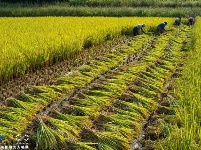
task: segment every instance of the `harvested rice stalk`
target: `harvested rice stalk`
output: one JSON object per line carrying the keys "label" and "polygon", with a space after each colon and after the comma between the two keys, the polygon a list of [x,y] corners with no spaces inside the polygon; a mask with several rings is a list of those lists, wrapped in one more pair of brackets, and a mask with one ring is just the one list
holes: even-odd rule
{"label": "harvested rice stalk", "polygon": [[36,150],[60,150],[65,147],[66,147],[66,143],[64,138],[55,131],[47,126],[41,119],[39,122],[39,126],[37,131],[36,144]]}

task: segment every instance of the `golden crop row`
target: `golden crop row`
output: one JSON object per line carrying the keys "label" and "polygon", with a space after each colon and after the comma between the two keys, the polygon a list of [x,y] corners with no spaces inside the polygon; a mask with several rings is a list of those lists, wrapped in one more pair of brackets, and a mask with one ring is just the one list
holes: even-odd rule
{"label": "golden crop row", "polygon": [[169,137],[162,141],[163,149],[192,149],[196,150],[200,149],[201,145],[201,130],[200,126],[201,126],[200,122],[201,114],[200,96],[201,90],[201,51],[201,32],[200,34],[201,28],[200,24],[201,22],[201,17],[196,17],[196,24],[192,26],[193,29],[191,34],[188,35],[189,39],[188,38],[186,45],[184,42],[186,52],[187,57],[185,58],[184,65],[182,68],[182,76],[176,80],[172,87],[173,87],[173,96],[175,97],[174,101],[176,105],[175,109],[176,115],[175,115],[178,119],[178,121],[182,125],[178,128],[178,123],[171,124]]}
{"label": "golden crop row", "polygon": [[93,44],[98,43],[105,40],[106,36],[113,37],[120,35],[123,29],[132,32],[132,27],[137,24],[142,23],[147,24],[146,29],[156,27],[158,23],[166,21],[171,23],[175,20],[172,18],[160,18],[146,17],[142,18],[136,17],[124,17],[120,18],[108,17],[37,17],[33,18],[0,18],[1,27],[0,30],[0,35],[1,39],[0,44],[0,81],[7,80],[15,75],[16,76],[24,74],[26,70],[31,69],[37,66],[42,66],[46,63],[50,63],[54,59],[61,59],[59,58],[67,59],[73,52],[81,50],[86,42],[90,42]]}

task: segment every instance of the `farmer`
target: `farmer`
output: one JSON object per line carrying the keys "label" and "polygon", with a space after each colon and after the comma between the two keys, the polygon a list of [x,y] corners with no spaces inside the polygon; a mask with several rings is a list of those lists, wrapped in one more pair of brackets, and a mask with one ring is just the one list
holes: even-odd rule
{"label": "farmer", "polygon": [[191,18],[188,18],[187,25],[193,25],[195,23],[195,19],[193,17],[189,17]]}
{"label": "farmer", "polygon": [[4,135],[0,135],[0,144],[4,142],[5,138],[6,139]]}
{"label": "farmer", "polygon": [[181,23],[181,17],[177,17],[175,20],[175,21],[174,25],[178,25],[178,27]]}
{"label": "farmer", "polygon": [[134,37],[135,36],[139,35],[139,30],[141,30],[144,34],[145,32],[143,29],[144,26],[145,28],[145,24],[139,24],[135,26],[134,25],[133,32]]}
{"label": "farmer", "polygon": [[157,33],[163,33],[165,31],[165,27],[167,24],[167,22],[162,22],[164,23],[160,23],[157,27]]}

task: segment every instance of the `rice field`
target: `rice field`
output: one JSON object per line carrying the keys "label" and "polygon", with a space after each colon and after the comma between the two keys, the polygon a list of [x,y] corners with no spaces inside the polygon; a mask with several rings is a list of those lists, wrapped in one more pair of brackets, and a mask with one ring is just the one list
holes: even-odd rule
{"label": "rice field", "polygon": [[[1,34],[1,40],[0,44],[2,48],[0,58],[0,82],[11,79],[14,77],[22,75],[26,72],[30,70],[35,70],[40,68],[46,65],[53,64],[61,60],[69,59],[75,55],[79,54],[79,52],[84,48],[90,47],[93,44],[97,44],[111,38],[119,36],[123,32],[132,32],[132,27],[136,24],[143,22],[147,24],[148,28],[154,27],[154,20],[150,19],[148,20],[145,18],[106,18],[102,17],[94,19],[90,17],[44,17],[40,18],[1,18],[0,23],[1,21],[2,27],[0,30]],[[154,19],[159,23],[164,20],[168,21],[172,19],[166,18],[163,19],[157,18]]]}
{"label": "rice field", "polygon": [[[46,66],[50,66],[59,62],[83,59],[87,54],[83,55],[83,51],[87,52],[90,57],[87,57],[88,61],[74,67],[60,75],[53,84],[43,85],[32,85],[28,86],[18,94],[7,98],[2,97],[0,111],[0,135],[4,136],[1,146],[10,145],[20,145],[19,140],[25,143],[24,147],[29,147],[30,149],[45,150],[67,149],[72,150],[82,149],[91,150],[124,150],[146,148],[166,149],[165,147],[175,149],[174,141],[168,140],[171,135],[170,129],[174,131],[174,126],[169,128],[170,121],[175,120],[174,124],[184,123],[185,128],[187,120],[183,120],[179,111],[183,112],[182,107],[178,110],[171,106],[175,103],[173,97],[178,98],[180,89],[177,85],[183,86],[178,79],[185,78],[185,74],[188,75],[185,71],[186,64],[193,64],[189,60],[188,55],[193,56],[195,43],[195,49],[199,49],[198,45],[199,33],[195,35],[191,33],[194,27],[183,24],[180,26],[173,26],[174,18],[143,18],[133,17],[129,18],[77,17],[40,17],[38,18],[1,18],[0,21],[2,25],[1,31],[3,39],[0,43],[2,48],[0,58],[1,70],[1,80],[2,84],[16,77],[26,75],[27,72],[33,72]],[[142,34],[136,37],[131,36],[133,26],[139,23],[146,23],[146,34]],[[157,24],[165,21],[168,22],[165,33],[158,35],[151,34],[156,28]],[[90,54],[100,50],[95,48],[102,43],[107,43],[104,47],[103,53],[97,53],[96,57]],[[113,46],[109,41],[116,38],[120,38],[124,35],[126,35],[123,39],[119,41]],[[194,137],[188,139],[189,145],[194,141]],[[195,30],[199,31],[199,27],[196,23]],[[200,83],[197,77],[194,83]],[[196,147],[201,146],[198,141]],[[190,132],[195,128],[190,128]],[[184,104],[189,102],[185,101]]]}

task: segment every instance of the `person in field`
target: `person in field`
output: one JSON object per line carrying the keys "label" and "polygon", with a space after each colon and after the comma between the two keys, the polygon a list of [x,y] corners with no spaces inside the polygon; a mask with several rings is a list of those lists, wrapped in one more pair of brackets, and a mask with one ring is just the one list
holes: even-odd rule
{"label": "person in field", "polygon": [[187,25],[193,25],[195,23],[195,19],[193,17],[189,17],[187,21]]}
{"label": "person in field", "polygon": [[157,27],[157,33],[161,33],[165,32],[165,27],[167,24],[167,22],[162,22],[164,23],[160,23]]}
{"label": "person in field", "polygon": [[147,25],[143,24],[139,24],[135,26],[134,25],[133,32],[134,37],[135,36],[139,35],[139,30],[141,30],[144,34],[145,32],[143,28]]}
{"label": "person in field", "polygon": [[179,26],[181,23],[181,17],[177,17],[175,20],[174,25],[175,25]]}

